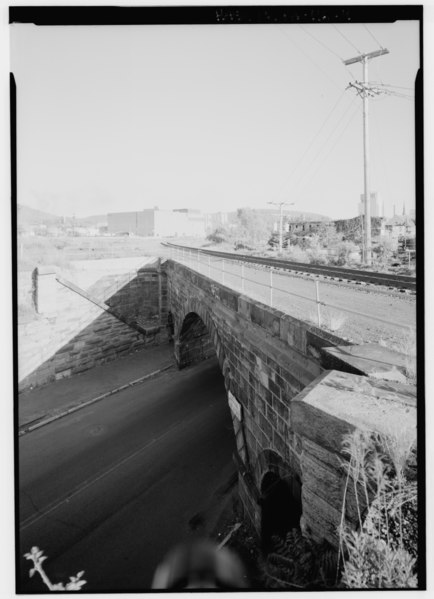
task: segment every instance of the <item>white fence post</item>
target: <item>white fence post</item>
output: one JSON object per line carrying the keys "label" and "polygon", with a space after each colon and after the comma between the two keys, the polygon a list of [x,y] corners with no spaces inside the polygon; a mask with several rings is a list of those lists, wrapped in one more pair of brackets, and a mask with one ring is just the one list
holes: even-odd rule
{"label": "white fence post", "polygon": [[241,266],[241,290],[243,294],[245,290],[245,282],[244,267],[244,263],[242,263]]}
{"label": "white fence post", "polygon": [[270,306],[273,307],[273,268],[270,268]]}
{"label": "white fence post", "polygon": [[319,281],[315,281],[316,291],[317,312],[318,326],[319,328],[321,325],[321,318],[320,305],[319,286]]}

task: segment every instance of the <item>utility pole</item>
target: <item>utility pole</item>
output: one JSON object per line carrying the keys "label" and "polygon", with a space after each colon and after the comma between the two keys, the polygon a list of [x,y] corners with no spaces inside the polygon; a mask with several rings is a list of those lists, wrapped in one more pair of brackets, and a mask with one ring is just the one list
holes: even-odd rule
{"label": "utility pole", "polygon": [[279,206],[280,210],[279,231],[279,253],[283,252],[282,251],[283,243],[283,207],[286,206],[294,205],[294,202],[290,203],[286,202],[267,202],[268,204],[277,205]]}
{"label": "utility pole", "polygon": [[365,222],[364,231],[363,263],[370,267],[372,263],[371,236],[370,190],[369,187],[369,139],[368,106],[368,97],[379,92],[368,87],[368,61],[372,59],[389,53],[388,49],[382,48],[379,50],[365,54],[361,54],[353,58],[343,61],[346,66],[354,63],[361,62],[363,66],[363,81],[360,83],[350,84],[351,87],[355,87],[363,100],[363,134],[364,156],[364,218]]}

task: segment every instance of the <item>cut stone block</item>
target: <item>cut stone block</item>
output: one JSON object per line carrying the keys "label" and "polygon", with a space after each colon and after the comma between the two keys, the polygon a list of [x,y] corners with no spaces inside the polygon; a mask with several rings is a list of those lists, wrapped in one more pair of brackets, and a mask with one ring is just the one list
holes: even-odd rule
{"label": "cut stone block", "polygon": [[313,441],[321,446],[340,453],[342,446],[343,436],[357,428],[376,432],[386,435],[397,435],[408,440],[411,436],[416,440],[416,391],[414,386],[332,370],[321,375],[292,400],[292,424],[296,433]]}
{"label": "cut stone block", "polygon": [[357,526],[359,509],[362,515],[366,507],[366,501],[362,489],[358,488],[357,495],[353,484],[348,484],[346,471],[342,464],[347,458],[341,453],[345,435],[357,429],[375,432],[393,439],[407,449],[416,439],[416,395],[414,386],[337,371],[326,371],[291,401],[291,420],[294,432],[300,436],[302,441],[301,468],[301,477],[303,485],[303,532],[318,541],[325,539],[334,546],[338,547],[338,530],[341,520],[341,511],[345,497],[345,520],[353,526]]}
{"label": "cut stone block", "polygon": [[324,348],[322,351],[323,355],[323,365],[328,369],[333,369],[342,370],[356,374],[362,374],[380,379],[393,380],[404,383],[406,382],[406,370],[409,358],[403,354],[373,343],[358,345],[350,345]]}

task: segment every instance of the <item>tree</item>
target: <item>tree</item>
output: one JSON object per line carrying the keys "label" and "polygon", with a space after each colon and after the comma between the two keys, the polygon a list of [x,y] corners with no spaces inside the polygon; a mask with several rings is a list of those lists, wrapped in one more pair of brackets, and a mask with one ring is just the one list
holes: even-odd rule
{"label": "tree", "polygon": [[251,244],[257,244],[267,240],[272,229],[272,225],[267,220],[260,211],[254,210],[250,208],[241,208],[237,210],[237,221],[236,234],[239,240]]}
{"label": "tree", "polygon": [[359,250],[359,247],[354,243],[350,241],[342,241],[337,245],[337,250],[336,265],[343,266],[349,262],[349,256],[350,254]]}
{"label": "tree", "polygon": [[230,235],[228,231],[223,227],[217,227],[214,231],[208,235],[206,239],[214,243],[222,243],[229,240]]}
{"label": "tree", "polygon": [[315,233],[318,238],[319,245],[324,248],[332,247],[336,245],[344,239],[342,234],[337,232],[336,225],[325,221],[324,223],[320,224],[318,228]]}
{"label": "tree", "polygon": [[380,240],[378,244],[373,247],[373,252],[377,259],[380,264],[384,266],[392,259],[393,255],[397,250],[397,244],[396,240],[388,238]]}

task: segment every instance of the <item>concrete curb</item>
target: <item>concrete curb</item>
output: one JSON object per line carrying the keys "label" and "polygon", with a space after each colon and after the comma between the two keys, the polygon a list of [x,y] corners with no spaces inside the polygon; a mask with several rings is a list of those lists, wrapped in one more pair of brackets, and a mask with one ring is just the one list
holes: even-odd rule
{"label": "concrete curb", "polygon": [[31,432],[52,422],[90,405],[126,389],[141,383],[150,378],[173,367],[173,364],[170,364],[160,369],[159,369],[123,385],[117,388],[111,390],[74,406],[58,414],[54,415],[32,425],[28,426],[24,424],[19,427],[18,437],[30,432]]}

